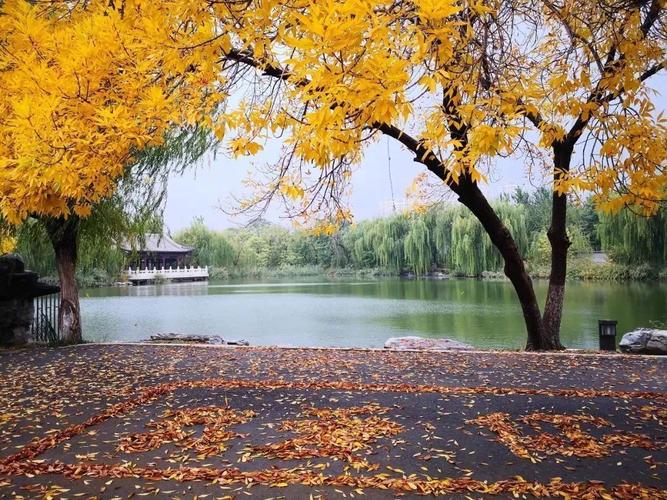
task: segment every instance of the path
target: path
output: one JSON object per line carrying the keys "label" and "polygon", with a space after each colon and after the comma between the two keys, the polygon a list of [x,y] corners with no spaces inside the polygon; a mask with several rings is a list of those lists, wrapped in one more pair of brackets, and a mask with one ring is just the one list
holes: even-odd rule
{"label": "path", "polygon": [[641,498],[667,498],[667,359],[645,357],[506,353],[429,353],[298,349],[88,345],[71,348],[0,351],[0,495],[55,498],[153,496],[180,498],[341,498],[346,497],[387,498],[433,494],[467,497],[562,494]]}

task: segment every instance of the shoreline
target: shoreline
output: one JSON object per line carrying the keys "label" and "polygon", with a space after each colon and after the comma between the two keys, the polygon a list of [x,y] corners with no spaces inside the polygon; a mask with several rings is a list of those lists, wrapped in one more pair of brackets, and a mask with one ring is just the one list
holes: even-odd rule
{"label": "shoreline", "polygon": [[10,350],[27,350],[44,348],[67,349],[104,346],[171,347],[179,348],[188,347],[234,350],[252,350],[261,351],[265,350],[304,351],[359,352],[386,353],[456,354],[515,355],[538,355],[576,357],[587,356],[598,357],[627,358],[646,358],[667,360],[667,356],[647,354],[631,354],[618,351],[614,352],[572,348],[559,351],[535,351],[504,349],[482,349],[478,348],[465,350],[457,349],[396,349],[365,347],[305,346],[270,345],[256,345],[246,346],[222,344],[212,344],[179,342],[153,342],[139,341],[135,342],[121,341],[107,341],[101,342],[87,341],[81,344],[75,344],[51,346],[44,344],[33,344],[18,347],[0,348],[0,352]]}
{"label": "shoreline", "polygon": [[[232,282],[242,280],[255,280],[259,282],[267,280],[305,278],[348,279],[387,279],[441,281],[452,280],[469,280],[495,282],[509,282],[508,278],[501,272],[486,271],[480,276],[468,276],[450,275],[439,273],[431,273],[424,275],[413,275],[401,273],[394,273],[369,269],[360,269],[341,272],[337,271],[331,272],[326,271],[309,273],[289,272],[284,273],[279,270],[267,270],[267,274],[247,274],[223,277],[214,277],[202,283],[206,283],[210,281],[221,282]],[[667,283],[667,274],[660,273],[653,276],[642,278],[616,278],[588,276],[568,276],[565,282],[570,283],[582,282],[624,283],[634,283],[657,284]],[[125,284],[120,285],[118,280],[109,280],[109,281],[91,283],[82,280],[78,285],[82,289],[129,286]],[[550,279],[548,273],[539,272],[529,275],[533,281],[540,282]],[[58,280],[53,277],[47,276],[41,280],[48,283],[58,284]],[[159,284],[169,284],[169,282]]]}

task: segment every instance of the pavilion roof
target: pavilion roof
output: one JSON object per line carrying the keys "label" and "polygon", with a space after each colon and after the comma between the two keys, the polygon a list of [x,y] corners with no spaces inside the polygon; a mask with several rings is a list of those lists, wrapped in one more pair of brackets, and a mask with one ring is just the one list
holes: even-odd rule
{"label": "pavilion roof", "polygon": [[129,252],[135,251],[150,253],[191,253],[194,248],[180,244],[174,241],[170,236],[165,234],[150,233],[144,235],[143,241],[139,238],[130,241],[126,240],[120,244],[120,248],[124,251]]}

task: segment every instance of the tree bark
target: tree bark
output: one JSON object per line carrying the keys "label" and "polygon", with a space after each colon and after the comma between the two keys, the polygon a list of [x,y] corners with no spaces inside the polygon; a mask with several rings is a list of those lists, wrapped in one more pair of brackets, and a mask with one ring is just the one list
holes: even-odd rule
{"label": "tree bark", "polygon": [[556,184],[562,175],[569,170],[573,148],[572,143],[559,143],[554,146],[554,182],[552,200],[552,218],[547,234],[551,247],[551,269],[543,319],[547,342],[550,349],[563,349],[560,339],[560,330],[565,292],[568,250],[571,243],[567,234],[567,197],[565,193],[560,194],[555,190]]}
{"label": "tree bark", "polygon": [[513,285],[518,297],[521,306],[527,333],[526,350],[540,350],[553,349],[548,340],[531,279],[526,270],[523,259],[515,242],[510,232],[497,215],[475,182],[461,178],[458,187],[459,191],[459,201],[467,207],[479,220],[493,243],[500,252],[504,261],[504,272]]}
{"label": "tree bark", "polygon": [[82,336],[78,288],[75,276],[77,260],[77,240],[79,221],[77,217],[73,216],[68,218],[59,218],[45,220],[46,229],[53,246],[60,283],[59,330],[59,334],[62,341],[67,344],[82,343]]}

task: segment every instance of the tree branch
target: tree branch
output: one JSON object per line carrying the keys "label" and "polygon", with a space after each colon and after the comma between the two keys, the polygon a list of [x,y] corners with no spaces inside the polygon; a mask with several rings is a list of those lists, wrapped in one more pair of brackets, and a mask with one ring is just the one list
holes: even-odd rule
{"label": "tree branch", "polygon": [[[415,155],[415,161],[423,164],[430,171],[447,183],[447,184],[455,193],[460,195],[460,187],[449,178],[443,164],[431,150],[425,147],[423,143],[394,125],[378,122],[370,124],[371,128],[379,131],[385,135],[393,138],[402,144]],[[224,59],[242,63],[262,71],[264,75],[280,79],[284,81],[290,81],[295,85],[303,87],[311,84],[309,80],[291,80],[292,76],[289,71],[278,66],[270,64],[266,64],[253,57],[250,53],[233,50],[224,55]]]}
{"label": "tree branch", "polygon": [[[616,65],[624,59],[623,53],[618,59],[614,59],[616,52],[616,45],[614,44],[611,48],[604,66],[601,79],[596,88],[587,99],[587,103],[593,103],[600,105],[610,102],[619,97],[626,91],[623,87],[616,92],[611,92],[605,95],[600,87],[600,83],[604,77],[606,73],[610,72]],[[661,0],[653,0],[646,17],[640,28],[645,39],[648,36],[649,32],[658,20],[663,9],[661,6]],[[589,112],[585,120],[582,112],[577,119],[566,136],[565,141],[576,142],[593,115]],[[663,60],[643,72],[639,77],[639,81],[643,82],[667,66],[667,61]]]}

